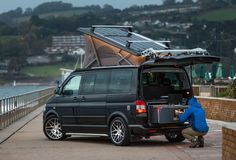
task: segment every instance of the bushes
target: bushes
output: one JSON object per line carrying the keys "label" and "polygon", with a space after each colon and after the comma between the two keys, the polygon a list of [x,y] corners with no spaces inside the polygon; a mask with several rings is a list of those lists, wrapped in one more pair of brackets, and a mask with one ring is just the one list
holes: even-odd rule
{"label": "bushes", "polygon": [[236,81],[235,79],[231,85],[229,85],[229,86],[226,90],[226,91],[221,93],[219,96],[222,97],[236,98]]}

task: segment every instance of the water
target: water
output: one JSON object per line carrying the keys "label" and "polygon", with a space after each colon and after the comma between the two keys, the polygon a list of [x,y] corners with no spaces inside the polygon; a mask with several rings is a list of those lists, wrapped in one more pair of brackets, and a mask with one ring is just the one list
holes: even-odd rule
{"label": "water", "polygon": [[21,94],[27,93],[30,92],[39,90],[48,88],[48,86],[0,86],[0,99],[3,98],[14,96]]}

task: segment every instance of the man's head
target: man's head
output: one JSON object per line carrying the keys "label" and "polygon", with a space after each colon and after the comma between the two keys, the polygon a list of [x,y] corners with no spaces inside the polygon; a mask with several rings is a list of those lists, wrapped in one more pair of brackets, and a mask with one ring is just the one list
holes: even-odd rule
{"label": "man's head", "polygon": [[193,96],[190,100],[189,98],[188,104],[192,107],[202,108],[201,107],[201,105],[195,97]]}

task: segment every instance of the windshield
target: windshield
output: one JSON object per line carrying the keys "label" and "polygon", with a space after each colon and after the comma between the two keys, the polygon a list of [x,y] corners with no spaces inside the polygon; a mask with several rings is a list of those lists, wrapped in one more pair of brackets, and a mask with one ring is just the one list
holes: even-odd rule
{"label": "windshield", "polygon": [[190,86],[186,72],[183,69],[179,68],[163,67],[159,67],[161,68],[153,68],[144,70],[142,76],[142,80],[143,92],[145,99],[152,100],[159,99],[163,97],[167,96],[171,94],[180,94],[184,97],[186,90],[190,91]]}

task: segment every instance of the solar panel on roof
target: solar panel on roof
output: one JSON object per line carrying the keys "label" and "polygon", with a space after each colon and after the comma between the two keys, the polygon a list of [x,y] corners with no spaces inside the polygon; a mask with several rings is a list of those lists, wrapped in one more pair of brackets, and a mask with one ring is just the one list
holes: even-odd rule
{"label": "solar panel on roof", "polygon": [[[140,54],[147,49],[152,48],[155,50],[163,50],[167,48],[163,44],[159,44],[153,40],[133,32],[130,32],[124,29],[114,28],[96,28],[94,31],[95,34],[98,34],[114,42],[116,42]],[[140,41],[146,42],[148,43],[136,43]]]}
{"label": "solar panel on roof", "polygon": [[[142,55],[142,52],[146,50],[147,49],[151,48],[155,50],[163,50],[168,48],[163,44],[141,35],[134,32],[132,32],[127,28],[117,27],[113,27],[109,28],[106,26],[98,26],[94,28],[93,27],[92,32],[93,34],[99,37],[117,44],[117,45],[121,45],[121,46],[126,48],[127,50],[131,50],[138,55]],[[87,32],[91,31],[90,28],[84,28],[79,30],[84,31],[82,32],[87,31]],[[145,40],[145,43],[141,43],[139,42],[144,42]]]}

